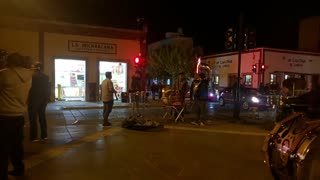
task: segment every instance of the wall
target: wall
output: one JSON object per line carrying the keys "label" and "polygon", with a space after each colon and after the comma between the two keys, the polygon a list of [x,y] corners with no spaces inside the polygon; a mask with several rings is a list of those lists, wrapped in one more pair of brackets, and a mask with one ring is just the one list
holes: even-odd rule
{"label": "wall", "polygon": [[28,31],[16,30],[4,28],[0,28],[0,49],[4,49],[9,53],[16,52],[20,53],[25,56],[29,56],[35,61],[39,61],[39,37],[38,32]]}
{"label": "wall", "polygon": [[310,17],[302,20],[299,25],[299,49],[305,51],[311,51],[315,52],[320,51],[320,16],[315,16],[317,17]]}
{"label": "wall", "polygon": [[[225,53],[227,54],[223,54],[206,57],[204,57],[201,61],[207,63],[212,69],[212,74],[217,74],[220,78],[220,82],[219,86],[224,87],[228,86],[228,78],[230,74],[235,74],[233,75],[237,76],[238,70],[238,54],[236,53]],[[259,63],[261,59],[261,50],[254,50],[256,51],[246,52],[242,53],[241,58],[241,66],[240,73],[241,71],[241,76],[244,74],[252,74],[253,78],[252,83],[253,83],[253,87],[257,87],[259,83],[258,82],[258,78],[259,78],[258,74],[253,74],[252,71],[252,65],[255,64],[259,64]]]}
{"label": "wall", "polygon": [[264,52],[264,56],[266,67],[266,74],[277,71],[286,72],[291,72],[305,74],[320,74],[320,54],[316,54],[308,53],[310,54],[299,52],[291,52],[272,50],[265,50]]}
{"label": "wall", "polygon": [[[69,58],[87,60],[87,82],[98,82],[98,73],[97,69],[99,60],[115,61],[126,62],[128,63],[128,75],[131,76],[134,72],[134,66],[132,60],[133,57],[139,53],[140,46],[139,41],[128,40],[124,40],[108,38],[93,37],[85,36],[69,35],[50,33],[45,33],[44,40],[44,47],[45,67],[45,72],[50,75],[51,79],[53,77],[54,69],[54,58]],[[116,49],[114,54],[92,53],[88,52],[74,52],[69,49],[69,40],[73,41],[77,41],[97,43],[106,43],[110,44],[115,45]]]}

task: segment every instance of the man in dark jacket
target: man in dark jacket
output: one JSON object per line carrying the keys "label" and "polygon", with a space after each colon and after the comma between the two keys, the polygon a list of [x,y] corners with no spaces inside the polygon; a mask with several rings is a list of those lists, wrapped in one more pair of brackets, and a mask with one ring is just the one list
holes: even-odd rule
{"label": "man in dark jacket", "polygon": [[200,79],[200,82],[195,92],[194,92],[195,110],[197,117],[197,122],[192,122],[192,124],[195,124],[203,126],[207,113],[208,92],[208,86],[209,82],[204,73],[200,73],[199,75]]}
{"label": "man in dark jacket", "polygon": [[49,77],[45,74],[42,71],[42,65],[40,64],[36,64],[37,70],[34,74],[32,78],[32,86],[29,93],[28,106],[29,104],[28,109],[30,125],[30,141],[35,142],[39,141],[38,138],[37,120],[39,121],[40,127],[40,132],[41,130],[40,136],[42,140],[47,140],[48,135],[47,134],[47,127],[46,114],[45,114],[48,101],[49,101],[50,92],[49,81]]}

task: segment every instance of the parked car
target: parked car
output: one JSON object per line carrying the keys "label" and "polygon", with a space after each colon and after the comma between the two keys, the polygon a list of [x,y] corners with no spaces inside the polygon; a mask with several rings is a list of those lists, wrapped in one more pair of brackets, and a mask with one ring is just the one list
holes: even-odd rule
{"label": "parked car", "polygon": [[[248,110],[253,107],[260,108],[268,108],[272,106],[267,102],[267,97],[259,93],[258,89],[254,88],[250,88],[244,87],[246,88],[241,88],[240,95],[240,104],[242,109],[244,110]],[[236,99],[233,95],[233,88],[231,87],[226,87],[228,88],[224,88],[220,93],[219,100],[219,104],[220,106],[224,106],[226,104],[234,104],[234,100]]]}

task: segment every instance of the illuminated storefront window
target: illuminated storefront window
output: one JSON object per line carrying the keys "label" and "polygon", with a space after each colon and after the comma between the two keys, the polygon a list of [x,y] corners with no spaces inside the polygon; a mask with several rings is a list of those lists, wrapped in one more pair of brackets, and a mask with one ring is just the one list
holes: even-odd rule
{"label": "illuminated storefront window", "polygon": [[252,75],[248,74],[246,75],[244,75],[244,85],[247,87],[251,87],[252,85]]}
{"label": "illuminated storefront window", "polygon": [[213,75],[213,84],[218,85],[219,85],[219,75]]}
{"label": "illuminated storefront window", "polygon": [[105,72],[109,71],[112,72],[112,80],[114,84],[114,88],[116,89],[118,95],[121,95],[121,92],[127,92],[127,63],[120,62],[116,62],[100,61],[99,64],[99,83],[100,85],[105,78]]}
{"label": "illuminated storefront window", "polygon": [[83,60],[60,59],[59,59],[55,59],[55,98],[59,100],[84,100],[85,98],[85,78],[86,62]]}

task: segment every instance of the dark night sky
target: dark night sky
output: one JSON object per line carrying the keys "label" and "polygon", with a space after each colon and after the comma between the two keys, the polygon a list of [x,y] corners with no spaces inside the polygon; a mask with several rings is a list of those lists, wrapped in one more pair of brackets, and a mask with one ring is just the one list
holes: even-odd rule
{"label": "dark night sky", "polygon": [[256,27],[257,35],[257,46],[261,47],[263,46],[288,49],[296,49],[298,36],[298,23],[300,19],[313,15],[320,15],[312,5],[304,6],[299,5],[299,4],[281,5],[268,1],[268,5],[262,3],[266,1],[251,1],[259,3],[243,3],[243,1],[207,1],[200,0],[187,2],[183,1],[177,1],[127,0],[107,1],[109,0],[7,0],[0,0],[0,13],[8,15],[22,15],[26,17],[33,17],[87,24],[111,26],[125,28],[136,28],[136,18],[140,16],[144,18],[149,27],[149,43],[164,38],[164,33],[170,31],[176,31],[181,26],[186,36],[193,37],[195,44],[200,45],[204,48],[206,54],[224,52],[224,32],[227,28],[236,23],[240,12],[244,13],[245,24],[251,24]]}

